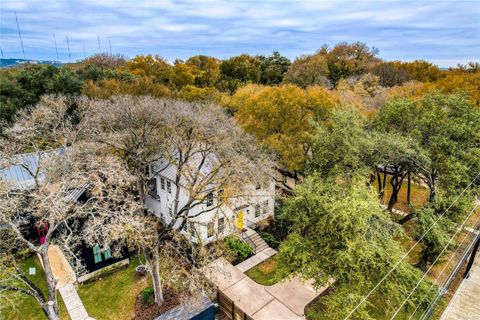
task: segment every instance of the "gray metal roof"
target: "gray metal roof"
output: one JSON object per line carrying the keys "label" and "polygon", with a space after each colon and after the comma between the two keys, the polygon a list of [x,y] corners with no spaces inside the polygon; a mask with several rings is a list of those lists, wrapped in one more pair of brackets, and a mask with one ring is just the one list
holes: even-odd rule
{"label": "gray metal roof", "polygon": [[[22,154],[17,156],[15,160],[15,164],[5,169],[0,170],[0,179],[5,180],[12,183],[17,187],[24,188],[28,188],[33,187],[35,182],[33,177],[29,172],[36,172],[38,168],[40,157],[38,153],[30,153],[28,154]],[[43,174],[39,172],[39,179],[45,178]]]}
{"label": "gray metal roof", "polygon": [[[26,189],[34,187],[35,181],[31,173],[37,174],[35,173],[39,168],[39,163],[48,157],[52,153],[63,155],[65,151],[64,149],[58,149],[53,151],[38,153],[29,153],[17,155],[14,160],[14,164],[7,168],[0,170],[0,179],[5,180],[12,184],[14,188],[19,188]],[[88,189],[89,185],[86,184],[82,187],[68,191],[65,197],[65,201],[75,201]],[[41,172],[38,172],[38,177],[41,182],[45,178],[45,174]]]}
{"label": "gray metal roof", "polygon": [[[177,165],[163,158],[160,158],[152,163],[152,170],[160,176],[165,178],[174,182],[176,178],[177,172]],[[216,163],[218,161],[216,157],[212,155],[207,156],[203,165],[200,170],[200,174],[206,175],[210,174]],[[187,162],[186,166],[190,167],[192,173],[196,174],[202,157],[198,155],[191,158],[191,160]],[[188,181],[191,177],[188,176],[188,170],[185,170],[180,178],[180,185],[184,186],[188,186]]]}

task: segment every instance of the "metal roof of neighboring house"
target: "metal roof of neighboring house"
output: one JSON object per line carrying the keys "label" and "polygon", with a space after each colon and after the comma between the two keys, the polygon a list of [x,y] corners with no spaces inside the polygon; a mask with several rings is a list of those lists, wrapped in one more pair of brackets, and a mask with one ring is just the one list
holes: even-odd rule
{"label": "metal roof of neighboring house", "polygon": [[[28,188],[33,187],[35,183],[34,178],[30,172],[36,172],[38,168],[40,157],[38,153],[29,153],[27,154],[22,154],[17,156],[15,160],[15,164],[5,169],[0,170],[0,179],[5,180],[14,184],[18,187],[23,188]],[[45,178],[43,174],[39,172],[39,179]]]}
{"label": "metal roof of neighboring house", "polygon": [[[43,159],[47,158],[50,153],[55,153],[63,155],[65,151],[64,149],[59,149],[40,153],[29,153],[17,155],[14,160],[14,164],[9,167],[4,169],[0,169],[0,179],[7,181],[12,184],[16,188],[26,189],[34,187],[35,183],[34,177],[30,174],[36,172],[39,168],[39,164]],[[73,189],[68,191],[66,197],[66,201],[75,201],[88,189],[89,185],[85,184],[82,188]],[[44,173],[38,171],[38,176],[40,181],[44,179],[45,177]]]}

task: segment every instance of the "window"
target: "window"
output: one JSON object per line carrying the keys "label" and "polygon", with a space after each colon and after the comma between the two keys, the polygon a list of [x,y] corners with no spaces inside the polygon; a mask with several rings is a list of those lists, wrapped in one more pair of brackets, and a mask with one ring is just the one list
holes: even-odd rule
{"label": "window", "polygon": [[209,238],[213,236],[214,234],[214,222],[212,221],[207,224],[207,237]]}
{"label": "window", "polygon": [[101,262],[102,260],[102,256],[100,246],[97,244],[93,247],[94,261],[96,264]]}
{"label": "window", "polygon": [[267,200],[266,199],[263,203],[263,215],[266,215],[268,211],[269,201]]}
{"label": "window", "polygon": [[107,249],[103,251],[104,259],[105,260],[111,259],[112,257],[111,249],[108,246]]}
{"label": "window", "polygon": [[172,191],[171,186],[171,182],[167,180],[166,182],[167,190],[167,191],[170,195]]}
{"label": "window", "polygon": [[[111,259],[112,257],[112,253],[110,247],[106,247],[106,249],[102,251],[99,244],[97,244],[92,248],[94,256],[94,260],[95,264],[99,263],[105,260]],[[103,257],[102,255],[103,253]]]}
{"label": "window", "polygon": [[165,190],[165,179],[164,178],[160,178],[161,188],[163,190]]}
{"label": "window", "polygon": [[255,218],[259,217],[260,215],[260,206],[261,205],[257,204],[255,206]]}
{"label": "window", "polygon": [[223,233],[225,226],[225,222],[223,217],[221,218],[219,218],[218,223],[218,233],[221,234]]}
{"label": "window", "polygon": [[194,222],[190,221],[189,224],[190,233],[192,237],[196,237],[196,233],[195,226]]}
{"label": "window", "polygon": [[148,181],[148,191],[149,195],[153,197],[154,198],[158,199],[157,183],[156,178],[153,178]]}
{"label": "window", "polygon": [[213,206],[214,200],[213,194],[211,191],[208,195],[207,193],[207,203],[206,201],[207,207]]}

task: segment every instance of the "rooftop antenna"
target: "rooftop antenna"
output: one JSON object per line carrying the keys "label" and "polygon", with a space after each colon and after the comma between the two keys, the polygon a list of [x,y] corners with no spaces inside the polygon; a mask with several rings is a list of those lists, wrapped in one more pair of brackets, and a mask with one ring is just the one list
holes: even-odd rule
{"label": "rooftop antenna", "polygon": [[112,55],[111,44],[110,37],[109,39],[109,49],[110,55]]}
{"label": "rooftop antenna", "polygon": [[71,61],[71,54],[70,50],[69,41],[68,34],[66,37],[68,51],[69,57],[69,61]]}
{"label": "rooftop antenna", "polygon": [[56,53],[57,61],[60,61],[59,57],[57,44],[55,32],[54,33],[54,40]]}
{"label": "rooftop antenna", "polygon": [[18,32],[21,44],[22,51],[24,59],[26,59],[24,48],[23,41],[19,25],[17,14],[15,8],[14,10],[16,21]]}
{"label": "rooftop antenna", "polygon": [[98,48],[100,54],[101,52],[100,39],[99,35],[97,35],[98,44]]}
{"label": "rooftop antenna", "polygon": [[85,45],[83,45],[83,51],[85,60],[87,57],[85,47]]}

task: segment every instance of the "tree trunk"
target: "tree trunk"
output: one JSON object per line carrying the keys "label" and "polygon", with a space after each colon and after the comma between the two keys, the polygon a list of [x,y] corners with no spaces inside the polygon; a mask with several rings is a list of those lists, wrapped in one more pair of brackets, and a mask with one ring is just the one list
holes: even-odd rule
{"label": "tree trunk", "polygon": [[397,178],[396,176],[391,178],[390,182],[392,186],[392,192],[389,200],[388,207],[388,211],[392,212],[394,206],[397,201],[398,197],[398,193],[400,189],[398,186],[398,176]]}
{"label": "tree trunk", "polygon": [[416,215],[416,213],[414,212],[411,213],[402,218],[399,222],[399,224],[403,225],[404,224],[415,217]]}
{"label": "tree trunk", "polygon": [[425,273],[427,269],[428,259],[427,255],[422,255],[419,262],[418,263],[418,267],[421,271]]}
{"label": "tree trunk", "polygon": [[58,303],[56,297],[56,285],[57,281],[54,276],[52,271],[50,262],[48,254],[48,247],[45,242],[42,249],[40,249],[39,253],[41,257],[44,271],[47,284],[48,292],[47,308],[45,309],[47,316],[49,320],[58,320],[59,318]]}
{"label": "tree trunk", "polygon": [[411,193],[411,174],[409,171],[408,175],[408,179],[407,192],[407,205],[410,205]]}
{"label": "tree trunk", "polygon": [[381,196],[382,201],[385,193],[386,184],[387,176],[387,174],[386,169],[383,170],[385,170],[384,173],[382,186],[381,195]]}
{"label": "tree trunk", "polygon": [[435,201],[436,190],[435,181],[434,183],[433,179],[430,187],[429,202],[432,203]]}
{"label": "tree trunk", "polygon": [[145,257],[149,266],[153,284],[155,303],[161,306],[164,301],[163,293],[162,289],[160,273],[159,262],[159,255],[158,250],[156,247],[153,251],[149,249],[145,250]]}

